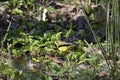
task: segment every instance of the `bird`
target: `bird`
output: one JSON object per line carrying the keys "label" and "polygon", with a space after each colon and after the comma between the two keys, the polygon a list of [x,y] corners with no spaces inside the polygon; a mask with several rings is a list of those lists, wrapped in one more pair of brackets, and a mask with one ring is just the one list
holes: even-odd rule
{"label": "bird", "polygon": [[68,52],[72,50],[75,46],[73,43],[65,42],[66,41],[57,40],[59,41],[55,41],[56,46],[59,51],[64,52]]}

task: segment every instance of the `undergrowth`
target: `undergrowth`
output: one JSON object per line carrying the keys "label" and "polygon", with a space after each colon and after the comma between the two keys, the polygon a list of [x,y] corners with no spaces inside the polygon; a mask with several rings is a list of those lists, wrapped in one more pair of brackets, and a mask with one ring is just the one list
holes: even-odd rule
{"label": "undergrowth", "polygon": [[[119,60],[120,34],[119,29],[120,31],[119,24],[119,5],[118,0],[112,0],[107,2],[102,0],[98,1],[99,0],[95,0],[91,1],[95,4],[93,8],[88,1],[83,6],[81,0],[79,6],[81,3],[80,9],[82,8],[84,15],[83,17],[85,18],[87,23],[86,24],[87,28],[83,30],[76,31],[76,26],[74,23],[68,22],[67,25],[63,25],[64,19],[63,22],[61,17],[65,17],[65,15],[60,16],[60,20],[54,19],[57,21],[52,20],[54,24],[56,22],[56,25],[51,27],[49,21],[46,21],[46,17],[44,16],[43,15],[45,9],[47,9],[49,14],[50,13],[55,12],[58,10],[51,6],[52,2],[54,2],[53,0],[49,2],[49,0],[45,2],[44,0],[40,0],[42,4],[35,4],[38,3],[34,0],[26,0],[28,1],[20,0],[11,0],[6,4],[7,6],[7,11],[11,16],[10,15],[11,20],[8,20],[9,25],[7,27],[5,34],[0,39],[1,39],[0,50],[0,79],[5,80],[3,79],[14,80],[56,80],[98,80],[119,80]],[[94,40],[95,41],[90,43],[86,40],[85,39],[92,36],[87,35],[88,32],[88,35],[90,30],[93,36]],[[76,9],[79,9],[78,5],[74,0],[71,4],[75,5]],[[107,38],[102,41],[101,38],[101,34],[105,34],[102,38],[105,36]],[[60,1],[63,3],[71,3],[67,0],[64,0],[64,2]],[[14,18],[13,15],[19,16],[21,18]],[[79,36],[84,38],[81,41],[78,37]],[[56,44],[56,41],[60,43],[60,45]],[[14,24],[20,26],[18,27],[14,26]],[[102,33],[106,31],[106,34]],[[105,15],[103,16],[101,18],[101,15]],[[61,50],[61,49],[65,49],[66,50]],[[44,21],[43,17],[45,17]]]}

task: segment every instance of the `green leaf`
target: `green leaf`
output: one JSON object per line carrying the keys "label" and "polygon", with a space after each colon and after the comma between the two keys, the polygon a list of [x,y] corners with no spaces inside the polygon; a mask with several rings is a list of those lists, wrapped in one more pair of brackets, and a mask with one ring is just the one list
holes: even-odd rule
{"label": "green leaf", "polygon": [[57,33],[53,35],[52,34],[51,40],[54,41],[59,40],[61,37],[62,32],[59,32]]}
{"label": "green leaf", "polygon": [[17,8],[16,8],[14,9],[13,9],[12,13],[14,14],[18,14],[22,15],[23,13],[23,11]]}
{"label": "green leaf", "polygon": [[70,28],[66,33],[64,37],[67,38],[68,38],[74,34],[74,30],[73,32],[72,27],[70,27]]}

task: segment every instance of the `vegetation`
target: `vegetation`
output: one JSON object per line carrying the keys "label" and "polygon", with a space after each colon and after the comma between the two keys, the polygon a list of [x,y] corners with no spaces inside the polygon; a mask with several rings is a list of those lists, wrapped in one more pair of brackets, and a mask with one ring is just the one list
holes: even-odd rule
{"label": "vegetation", "polygon": [[120,80],[120,69],[119,71],[120,63],[120,23],[119,25],[120,19],[120,10],[119,12],[120,7],[119,0],[61,0],[5,0],[7,1],[1,0],[0,3],[0,61],[0,79],[3,80]]}

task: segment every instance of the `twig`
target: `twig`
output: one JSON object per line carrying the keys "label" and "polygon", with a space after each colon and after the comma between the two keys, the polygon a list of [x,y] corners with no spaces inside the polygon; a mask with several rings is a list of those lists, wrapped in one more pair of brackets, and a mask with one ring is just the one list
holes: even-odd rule
{"label": "twig", "polygon": [[10,20],[7,30],[7,31],[2,41],[1,42],[1,52],[3,49],[4,43],[8,35],[9,29],[10,31],[11,22]]}

